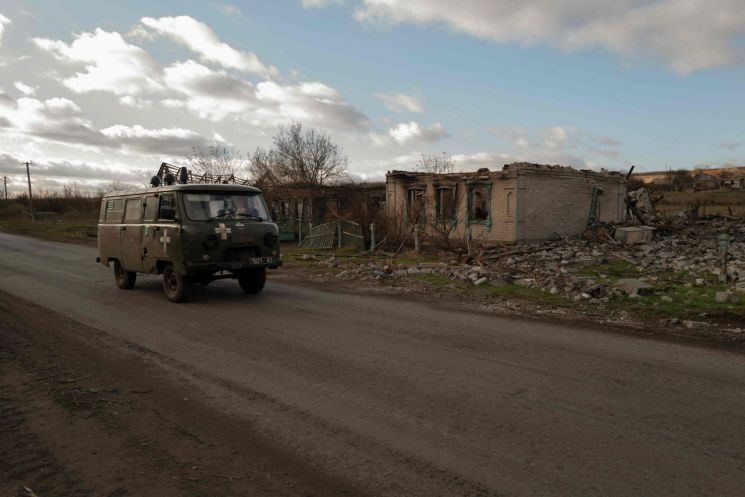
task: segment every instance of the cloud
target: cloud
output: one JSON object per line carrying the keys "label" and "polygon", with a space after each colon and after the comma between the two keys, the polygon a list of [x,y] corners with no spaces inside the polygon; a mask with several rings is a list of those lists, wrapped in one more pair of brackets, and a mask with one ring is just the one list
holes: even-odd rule
{"label": "cloud", "polygon": [[1,14],[0,15],[0,43],[2,40],[2,36],[4,32],[5,28],[6,25],[11,23],[10,19],[9,19]]}
{"label": "cloud", "polygon": [[355,17],[362,22],[393,24],[443,25],[455,31],[498,43],[516,43],[528,46],[539,44],[553,46],[568,52],[599,47],[633,60],[640,55],[664,60],[670,69],[682,75],[706,69],[741,63],[745,60],[742,38],[745,34],[745,11],[740,0],[619,0],[611,2],[600,2],[585,0],[526,0],[517,4],[508,0],[461,0],[455,9],[449,0],[363,0],[363,5],[355,10]]}
{"label": "cloud", "polygon": [[83,161],[43,157],[20,157],[10,153],[0,151],[0,174],[9,176],[9,189],[11,194],[24,192],[26,188],[26,178],[25,167],[20,161],[30,160],[33,190],[48,189],[56,190],[73,182],[79,183],[83,192],[96,193],[106,182],[116,181],[144,185],[153,171],[147,169],[132,167],[131,165],[114,162],[100,163],[95,166]]}
{"label": "cloud", "polygon": [[16,101],[6,98],[0,99],[0,119],[7,123],[6,131],[49,141],[65,143],[88,147],[118,149],[127,152],[160,155],[188,155],[194,146],[205,146],[211,141],[189,129],[175,128],[148,129],[139,125],[129,126],[117,124],[98,131],[89,120],[85,119],[79,106],[69,99],[63,98],[54,98],[42,101],[34,98],[22,97]]}
{"label": "cloud", "polygon": [[199,55],[202,60],[219,64],[226,68],[265,75],[274,75],[278,71],[273,67],[269,67],[262,63],[254,53],[238,50],[225,43],[221,42],[213,30],[207,25],[189,16],[179,16],[177,17],[162,17],[157,19],[149,17],[142,17],[141,23],[161,35],[169,37],[176,42],[185,46]]}
{"label": "cloud", "polygon": [[417,122],[411,121],[407,123],[400,123],[388,130],[388,134],[394,141],[400,145],[404,145],[411,142],[420,143],[431,143],[449,136],[443,125],[437,122],[423,129]]}
{"label": "cloud", "polygon": [[570,126],[554,126],[542,128],[504,127],[492,128],[488,130],[510,145],[502,154],[510,158],[509,162],[516,161],[521,161],[569,165],[582,168],[598,168],[597,158],[611,159],[616,165],[620,165],[621,152],[617,149],[623,145],[619,140],[605,136],[598,136],[584,130]]}
{"label": "cloud", "polygon": [[506,153],[492,153],[481,152],[470,154],[456,154],[451,157],[455,164],[456,171],[467,171],[486,167],[491,169],[500,168],[504,164],[513,162],[514,157]]}
{"label": "cloud", "polygon": [[167,87],[181,95],[185,98],[172,98],[164,100],[163,104],[170,108],[183,107],[203,118],[215,121],[219,121],[231,116],[240,116],[256,106],[256,102],[254,86],[249,82],[237,78],[228,74],[224,71],[215,71],[194,61],[179,62],[166,67],[164,71],[164,81]]}
{"label": "cloud", "polygon": [[419,113],[424,112],[423,103],[416,97],[400,93],[393,94],[377,93],[374,95],[381,100],[387,108],[395,112],[400,113],[406,112]]}
{"label": "cloud", "polygon": [[340,129],[366,129],[369,125],[369,120],[366,115],[350,104],[340,99],[336,90],[320,82],[305,82],[294,85],[283,85],[270,81],[264,81],[256,85],[256,97],[261,107],[255,110],[259,119],[269,123],[280,124],[290,121],[299,121],[312,125],[329,128]]}
{"label": "cloud", "polygon": [[84,66],[84,72],[76,72],[75,76],[63,79],[64,85],[77,93],[93,91],[105,91],[120,95],[137,95],[147,91],[160,90],[159,78],[161,69],[146,51],[125,41],[118,32],[108,32],[99,28],[93,33],[84,32],[74,36],[74,41],[69,45],[61,41],[42,38],[33,39],[34,43],[41,49],[50,53],[56,58],[64,63]]}
{"label": "cloud", "polygon": [[36,88],[25,84],[23,82],[17,81],[15,82],[14,83],[14,87],[19,91],[25,95],[30,96],[35,94]]}
{"label": "cloud", "polygon": [[214,5],[220,10],[220,11],[229,16],[233,16],[235,17],[242,18],[243,14],[239,6],[234,4],[226,3],[218,3]]}
{"label": "cloud", "polygon": [[[336,89],[317,81],[307,81],[289,85],[267,80],[256,83],[222,69],[214,69],[193,60],[179,61],[163,67],[156,63],[147,51],[125,41],[119,33],[98,29],[93,33],[76,34],[71,44],[58,40],[37,38],[33,42],[67,66],[83,65],[85,71],[63,79],[63,83],[75,92],[106,91],[118,95],[120,105],[137,108],[145,108],[156,102],[168,109],[183,109],[214,122],[231,119],[243,122],[253,126],[274,126],[292,121],[301,121],[307,124],[326,128],[363,130],[369,128],[369,118],[358,109],[341,98]],[[143,17],[142,25],[190,46],[207,60],[218,60],[228,69],[240,68],[271,73],[275,71],[263,65],[253,55],[238,51],[219,41],[209,27],[189,17],[182,16],[156,19]]]}
{"label": "cloud", "polygon": [[301,0],[302,6],[307,9],[312,8],[321,8],[326,7],[333,4],[340,5],[344,3],[344,0]]}
{"label": "cloud", "polygon": [[205,147],[211,142],[193,131],[182,128],[171,128],[149,129],[145,128],[140,125],[129,126],[121,125],[115,125],[101,130],[101,134],[110,140],[113,145],[133,151],[149,154],[158,154],[178,156],[184,156],[190,154],[193,147]]}

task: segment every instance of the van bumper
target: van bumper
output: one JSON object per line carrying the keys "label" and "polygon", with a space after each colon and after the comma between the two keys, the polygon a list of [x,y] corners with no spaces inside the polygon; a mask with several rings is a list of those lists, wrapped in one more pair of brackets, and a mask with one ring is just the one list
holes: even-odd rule
{"label": "van bumper", "polygon": [[252,269],[265,268],[276,269],[284,263],[281,259],[269,257],[262,257],[253,259],[262,259],[261,261],[257,260],[253,261],[225,262],[202,262],[198,263],[190,262],[185,264],[186,274],[205,273],[213,273],[219,271],[235,271],[247,269]]}

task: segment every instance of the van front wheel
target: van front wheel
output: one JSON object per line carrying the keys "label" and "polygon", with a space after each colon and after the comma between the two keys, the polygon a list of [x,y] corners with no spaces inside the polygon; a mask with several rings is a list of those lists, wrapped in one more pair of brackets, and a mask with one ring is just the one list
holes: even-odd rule
{"label": "van front wheel", "polygon": [[172,264],[168,263],[165,267],[162,274],[164,292],[169,301],[178,303],[185,301],[190,289],[190,281],[184,276],[177,273]]}
{"label": "van front wheel", "polygon": [[121,264],[119,260],[115,260],[113,268],[114,272],[115,281],[117,286],[122,289],[130,289],[134,287],[136,279],[136,272],[127,271]]}
{"label": "van front wheel", "polygon": [[264,289],[266,278],[266,268],[261,268],[259,269],[255,269],[242,271],[238,276],[238,281],[241,289],[248,294],[254,294],[259,293]]}

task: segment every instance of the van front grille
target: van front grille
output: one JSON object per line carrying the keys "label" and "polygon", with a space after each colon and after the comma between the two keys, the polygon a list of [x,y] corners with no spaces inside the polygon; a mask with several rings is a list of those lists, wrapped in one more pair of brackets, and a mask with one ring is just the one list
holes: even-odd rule
{"label": "van front grille", "polygon": [[232,248],[228,248],[223,252],[222,257],[223,262],[243,262],[260,255],[257,247],[236,247]]}

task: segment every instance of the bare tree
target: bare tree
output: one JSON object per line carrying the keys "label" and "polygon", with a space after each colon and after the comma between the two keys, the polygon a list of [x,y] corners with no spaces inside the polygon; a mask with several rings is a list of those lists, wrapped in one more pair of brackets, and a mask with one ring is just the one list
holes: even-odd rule
{"label": "bare tree", "polygon": [[249,158],[241,154],[238,150],[219,141],[215,140],[204,150],[198,146],[193,147],[193,151],[192,156],[188,157],[190,169],[195,173],[200,175],[205,174],[212,176],[228,176],[233,175],[240,170],[246,168],[249,162]]}
{"label": "bare tree", "polygon": [[683,169],[679,169],[672,172],[671,184],[670,184],[672,191],[684,191],[688,189],[693,188],[695,181],[692,173],[688,170]]}
{"label": "bare tree", "polygon": [[417,163],[416,167],[418,171],[426,173],[443,174],[453,173],[455,169],[455,162],[447,152],[444,152],[440,155],[436,155],[432,154],[428,155],[423,154]]}
{"label": "bare tree", "polygon": [[[101,191],[102,193],[113,192],[120,192],[137,189],[139,186],[129,183],[123,182],[119,180],[115,180],[109,182],[104,185]],[[65,196],[67,193],[65,190]]]}
{"label": "bare tree", "polygon": [[286,126],[280,127],[273,140],[273,147],[269,150],[257,149],[252,158],[250,169],[252,177],[256,183],[272,186],[292,184],[311,185],[323,185],[337,182],[346,177],[348,161],[341,147],[332,141],[326,131],[303,127],[300,122],[294,122]]}

